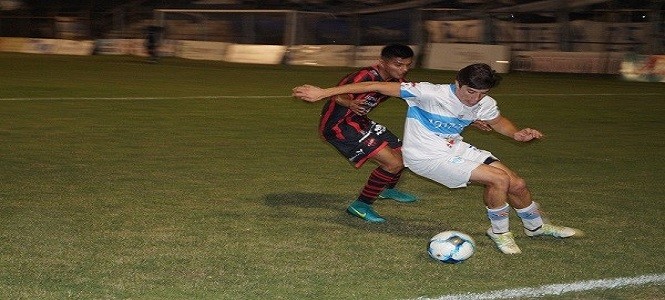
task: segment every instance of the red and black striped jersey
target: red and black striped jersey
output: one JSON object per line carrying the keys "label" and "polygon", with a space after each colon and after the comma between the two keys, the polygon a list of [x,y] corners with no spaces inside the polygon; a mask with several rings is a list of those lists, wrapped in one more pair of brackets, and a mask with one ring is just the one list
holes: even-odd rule
{"label": "red and black striped jersey", "polygon": [[[349,108],[339,104],[331,98],[327,100],[322,110],[319,131],[326,138],[331,138],[344,139],[343,132],[350,127],[359,132],[368,126],[372,121],[368,118],[366,114],[381,103],[390,97],[376,92],[367,92],[369,93],[355,94],[352,95],[353,99],[364,99],[365,115],[359,115],[355,113]],[[341,85],[369,81],[391,81],[396,82],[402,80],[396,79],[386,80],[382,78],[375,66],[363,68],[346,76],[339,82],[338,86]],[[347,127],[341,130],[340,126]]]}

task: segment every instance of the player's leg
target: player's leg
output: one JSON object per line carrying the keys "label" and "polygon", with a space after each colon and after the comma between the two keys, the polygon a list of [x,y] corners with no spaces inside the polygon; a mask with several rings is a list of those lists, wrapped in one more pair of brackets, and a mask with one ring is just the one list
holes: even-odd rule
{"label": "player's leg", "polygon": [[486,234],[493,240],[500,251],[506,254],[517,254],[522,252],[515,242],[513,234],[509,231],[509,216],[510,210],[508,192],[510,185],[510,178],[506,172],[498,168],[486,164],[482,164],[472,171],[470,180],[481,184],[485,186],[483,198],[487,209],[487,215],[491,225]]}
{"label": "player's leg", "polygon": [[357,199],[346,210],[351,214],[361,218],[369,222],[383,222],[386,220],[373,209],[372,205],[379,195],[385,188],[389,184],[398,180],[403,168],[402,162],[395,159],[391,149],[384,142],[384,145],[374,150],[372,155],[369,159],[380,165],[372,171],[366,183],[363,187]]}
{"label": "player's leg", "polygon": [[387,170],[395,175],[391,181],[386,185],[383,191],[379,194],[379,198],[384,199],[392,199],[399,202],[407,203],[416,201],[418,199],[414,195],[404,192],[396,188],[396,186],[401,176],[404,166],[403,158],[401,150],[402,145],[402,141],[389,130],[385,129],[385,131],[380,135],[382,140],[387,142],[390,149],[390,152],[381,153],[382,156],[375,158],[375,161],[386,170]]}
{"label": "player's leg", "polygon": [[506,253],[520,253],[519,249],[512,239],[509,227],[509,207],[508,202],[509,176],[502,170],[491,166],[487,164],[480,164],[471,172],[470,181],[483,185],[484,189],[483,200],[487,210],[487,215],[490,221],[491,226],[487,233],[496,242],[499,249]]}
{"label": "player's leg", "polygon": [[372,205],[381,193],[385,192],[386,187],[393,187],[384,197],[393,199],[403,202],[412,202],[416,200],[416,197],[394,189],[395,185],[401,176],[404,166],[401,155],[396,149],[401,148],[401,142],[395,135],[382,125],[372,122],[368,130],[369,134],[364,135],[358,140],[357,145],[351,152],[355,154],[351,160],[356,163],[355,166],[360,168],[368,159],[379,165],[371,173],[360,193],[357,200],[352,203],[347,209],[348,212],[367,221],[374,222],[383,222],[385,220],[373,210]]}
{"label": "player's leg", "polygon": [[[389,151],[388,142],[381,139],[372,131],[374,124],[369,123],[361,130],[355,127],[341,124],[337,130],[342,134],[334,134],[324,135],[325,139],[329,143],[352,164],[358,169],[368,160],[377,155],[383,156],[384,151]],[[389,182],[393,176],[390,172],[384,170],[380,166],[370,174],[370,177],[361,191],[360,195],[347,207],[346,211],[350,214],[360,218],[369,222],[383,222],[386,220],[373,210],[372,205],[377,196],[385,186],[385,182]],[[402,170],[401,162],[397,165],[390,165],[390,170]]]}
{"label": "player's leg", "polygon": [[404,167],[400,149],[393,149],[389,147],[385,147],[370,159],[378,164],[381,169],[388,172],[390,177],[386,183],[381,189],[380,193],[378,194],[378,198],[385,199],[392,199],[399,202],[408,203],[416,201],[417,197],[408,193],[401,191],[396,188],[396,185],[401,177]]}
{"label": "player's leg", "polygon": [[552,236],[560,238],[573,237],[581,237],[583,232],[574,228],[546,224],[543,219],[541,213],[538,203],[532,200],[531,193],[524,180],[506,166],[497,160],[490,165],[503,170],[510,178],[510,186],[508,190],[508,201],[512,207],[516,210],[517,215],[521,218],[524,228],[525,234],[532,237],[537,236]]}
{"label": "player's leg", "polygon": [[499,161],[495,161],[490,164],[491,167],[502,170],[508,177],[509,181],[509,186],[507,190],[508,195],[507,200],[511,207],[515,209],[522,220],[524,228],[532,231],[542,227],[543,221],[536,203],[532,201],[531,193],[527,187],[525,180],[520,177],[506,166]]}

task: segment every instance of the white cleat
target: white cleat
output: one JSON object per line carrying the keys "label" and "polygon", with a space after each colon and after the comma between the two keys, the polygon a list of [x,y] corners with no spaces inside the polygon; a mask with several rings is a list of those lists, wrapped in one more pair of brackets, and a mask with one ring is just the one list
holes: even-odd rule
{"label": "white cleat", "polygon": [[558,238],[581,237],[585,234],[583,232],[577,229],[568,227],[559,226],[548,224],[542,224],[544,225],[534,231],[531,231],[525,228],[524,231],[526,235],[530,237],[545,236],[550,236]]}
{"label": "white cleat", "polygon": [[505,254],[517,254],[521,253],[521,250],[517,244],[516,244],[512,233],[508,232],[500,234],[493,233],[491,227],[487,231],[487,235],[493,240],[500,251]]}

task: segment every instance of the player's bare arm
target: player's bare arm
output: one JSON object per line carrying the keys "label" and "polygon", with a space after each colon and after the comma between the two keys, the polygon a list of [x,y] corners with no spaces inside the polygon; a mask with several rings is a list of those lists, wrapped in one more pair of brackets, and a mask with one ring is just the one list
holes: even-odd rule
{"label": "player's bare arm", "polygon": [[310,85],[302,85],[292,89],[292,96],[293,96],[302,100],[310,102],[315,102],[320,100],[326,97],[324,93],[324,90],[319,87]]}
{"label": "player's bare arm", "polygon": [[485,131],[492,131],[492,127],[485,121],[481,120],[475,120],[470,124],[474,127],[475,127],[480,130]]}
{"label": "player's bare arm", "polygon": [[517,141],[524,142],[530,141],[534,139],[539,139],[543,137],[542,133],[535,129],[529,128],[525,128],[520,130],[508,119],[502,116],[500,116],[492,120],[488,121],[488,123],[491,127],[493,129],[501,134],[509,137]]}
{"label": "player's bare arm", "polygon": [[304,85],[294,88],[292,95],[303,100],[310,102],[314,102],[330,96],[344,94],[354,94],[370,92],[377,92],[388,96],[399,97],[400,93],[400,82],[361,82],[322,89],[322,88],[310,85]]}

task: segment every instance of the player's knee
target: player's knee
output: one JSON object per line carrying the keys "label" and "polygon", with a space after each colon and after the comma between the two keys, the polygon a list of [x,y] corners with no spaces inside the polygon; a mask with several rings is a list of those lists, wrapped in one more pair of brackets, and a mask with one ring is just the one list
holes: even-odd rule
{"label": "player's knee", "polygon": [[527,190],[527,186],[526,182],[523,178],[517,177],[512,179],[510,182],[510,190],[511,194],[519,194],[523,193]]}
{"label": "player's knee", "polygon": [[384,170],[389,172],[395,174],[399,172],[403,169],[404,169],[404,165],[402,160],[400,156],[396,155],[392,155],[382,161],[381,160],[380,164]]}
{"label": "player's knee", "polygon": [[399,172],[404,169],[404,167],[403,163],[399,162],[394,162],[396,163],[392,163],[384,167],[385,170],[391,173],[395,174]]}
{"label": "player's knee", "polygon": [[504,191],[508,191],[508,190],[511,186],[511,179],[509,175],[509,174],[502,170],[498,169],[494,170],[493,171],[492,178],[491,176],[490,184],[493,188],[498,189]]}

